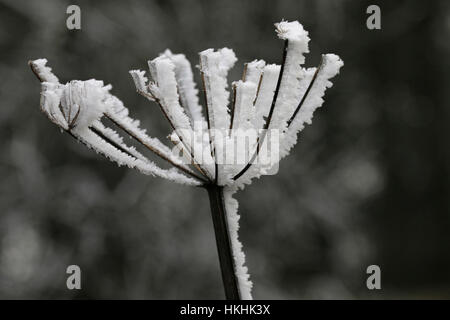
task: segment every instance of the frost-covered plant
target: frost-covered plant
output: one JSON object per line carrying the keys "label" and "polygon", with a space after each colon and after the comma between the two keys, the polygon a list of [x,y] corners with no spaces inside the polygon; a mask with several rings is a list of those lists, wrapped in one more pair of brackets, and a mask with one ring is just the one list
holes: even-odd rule
{"label": "frost-covered plant", "polygon": [[[322,105],[325,90],[333,85],[329,80],[338,73],[343,64],[339,57],[333,54],[324,54],[318,68],[303,68],[309,40],[308,34],[299,22],[282,22],[275,24],[278,37],[286,42],[281,65],[267,64],[261,59],[245,64],[242,79],[232,83],[233,98],[229,101],[227,74],[237,60],[233,50],[226,48],[216,50],[210,49],[200,52],[200,70],[205,99],[204,108],[200,104],[191,66],[183,54],[172,54],[168,49],[158,57],[148,62],[152,81],[146,78],[145,71],[135,70],[130,71],[138,93],[158,104],[173,129],[168,138],[176,145],[175,151],[156,138],[150,137],[140,126],[139,121],[131,118],[128,110],[121,101],[110,93],[111,86],[93,79],[85,81],[76,80],[62,84],[46,65],[47,59],[38,59],[29,63],[33,71],[42,83],[40,108],[52,122],[84,144],[118,164],[137,169],[144,174],[157,176],[179,183],[207,188],[209,196],[226,297],[230,299],[251,299],[252,283],[249,278],[241,243],[238,239],[238,203],[232,196],[236,191],[262,175],[273,174],[279,160],[287,155],[296,142],[298,133],[312,120],[313,112]],[[141,144],[172,165],[171,169],[160,168],[132,146],[127,145],[118,133],[101,122],[102,118],[106,118]]]}

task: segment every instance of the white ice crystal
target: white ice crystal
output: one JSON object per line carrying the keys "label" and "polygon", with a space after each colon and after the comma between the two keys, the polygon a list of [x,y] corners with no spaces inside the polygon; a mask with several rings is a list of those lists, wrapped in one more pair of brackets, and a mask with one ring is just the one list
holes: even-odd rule
{"label": "white ice crystal", "polygon": [[137,91],[142,94],[146,95],[147,98],[153,101],[155,101],[154,100],[153,96],[151,96],[148,90],[147,85],[148,80],[146,76],[145,75],[145,71],[137,70],[130,70],[129,72],[132,77],[133,80]]}
{"label": "white ice crystal", "polygon": [[245,265],[245,255],[242,249],[243,247],[238,237],[239,221],[240,217],[238,213],[238,201],[232,197],[236,190],[231,187],[226,187],[224,190],[224,199],[227,217],[227,221],[231,240],[231,245],[233,253],[233,257],[235,262],[235,272],[237,277],[241,298],[245,300],[251,300],[252,298],[251,290],[253,285],[249,278],[248,269]]}
{"label": "white ice crystal", "polygon": [[[131,118],[128,110],[119,99],[110,93],[111,86],[105,86],[102,81],[92,80],[82,81],[74,80],[63,85],[46,65],[47,59],[40,59],[30,62],[31,67],[42,83],[41,94],[41,109],[51,121],[91,148],[119,164],[135,168],[146,174],[157,176],[188,185],[201,186],[217,185],[224,187],[224,200],[236,275],[242,299],[251,299],[252,284],[248,275],[241,243],[238,239],[239,217],[237,212],[238,202],[231,196],[240,188],[251,183],[253,179],[271,173],[280,159],[286,156],[297,142],[298,134],[311,121],[315,110],[323,104],[323,98],[326,89],[332,86],[330,79],[337,75],[344,62],[335,54],[324,54],[318,68],[303,68],[310,39],[308,33],[298,21],[282,21],[275,24],[277,36],[286,43],[281,65],[269,64],[262,60],[255,60],[245,64],[242,79],[231,82],[232,94],[230,99],[227,76],[237,59],[232,49],[224,48],[218,50],[208,49],[199,53],[199,65],[205,104],[201,106],[190,62],[181,54],[175,54],[168,50],[149,62],[149,80],[144,71],[130,70],[131,75],[138,93],[159,105],[174,130],[168,137],[175,149],[150,136],[140,126],[139,121]],[[117,131],[100,122],[104,116],[148,149],[173,166],[170,170],[162,169],[134,148],[127,145]],[[265,153],[268,149],[277,151],[274,160]]]}

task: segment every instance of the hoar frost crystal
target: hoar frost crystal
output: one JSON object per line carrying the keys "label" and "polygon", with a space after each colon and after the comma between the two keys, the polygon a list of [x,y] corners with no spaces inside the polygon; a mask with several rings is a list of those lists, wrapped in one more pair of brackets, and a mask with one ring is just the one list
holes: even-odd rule
{"label": "hoar frost crystal", "polygon": [[[232,82],[231,100],[226,76],[237,60],[233,50],[224,48],[218,50],[208,49],[201,52],[199,65],[204,93],[204,107],[200,103],[191,65],[183,54],[174,54],[167,50],[158,57],[148,62],[151,80],[147,79],[145,71],[135,70],[130,71],[138,93],[159,106],[173,129],[169,137],[177,152],[156,138],[149,137],[145,130],[141,129],[139,121],[131,118],[128,110],[121,101],[110,93],[111,86],[93,79],[85,81],[75,80],[62,85],[46,64],[46,58],[30,61],[30,66],[41,82],[41,109],[52,122],[84,144],[118,164],[137,169],[144,174],[157,176],[182,184],[205,187],[209,191],[221,267],[227,298],[251,299],[252,283],[249,278],[241,243],[238,238],[239,220],[237,201],[232,197],[236,191],[262,175],[272,173],[279,160],[287,155],[297,141],[297,136],[306,124],[310,124],[315,110],[322,105],[325,90],[333,85],[329,80],[335,76],[343,65],[342,60],[335,54],[324,54],[318,68],[303,68],[309,40],[308,33],[298,21],[275,23],[277,36],[285,42],[282,65],[270,64],[258,59],[245,64],[242,79]],[[158,156],[173,165],[171,169],[160,168],[132,146],[127,145],[116,131],[100,122],[104,117]],[[267,149],[276,150],[278,156],[267,159]],[[243,136],[245,144],[239,144]],[[276,135],[276,141],[270,138]]]}

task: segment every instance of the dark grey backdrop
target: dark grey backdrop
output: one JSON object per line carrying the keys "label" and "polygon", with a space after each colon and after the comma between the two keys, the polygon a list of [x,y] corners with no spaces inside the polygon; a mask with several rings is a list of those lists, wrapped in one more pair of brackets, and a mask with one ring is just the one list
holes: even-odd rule
{"label": "dark grey backdrop", "polygon": [[[188,1],[74,1],[82,10],[82,31],[68,31],[65,26],[67,1],[34,1],[0,0],[0,298],[222,298],[223,294],[206,192],[143,176],[134,171],[116,167],[59,132],[39,111],[39,85],[25,63],[30,59],[46,57],[61,80],[97,78],[114,85],[113,91],[153,135],[164,138],[170,129],[157,108],[136,94],[127,70],[146,67],[146,61],[167,48],[184,53],[196,65],[200,50],[226,46],[234,49],[240,59],[231,76],[238,78],[244,62],[258,58],[280,63],[282,42],[275,37],[273,23],[282,19],[299,20],[310,33],[311,49],[306,65],[318,65],[321,53],[334,52],[343,58],[345,66],[326,96],[325,106],[317,111],[312,126],[306,127],[292,155],[281,163],[279,175],[262,178],[240,193],[241,233],[256,298],[450,298],[449,129],[449,56],[450,13],[448,1]],[[379,264],[382,270],[382,291],[367,291],[365,270],[369,264]],[[82,291],[67,291],[65,268],[76,263],[82,268]],[[370,32],[365,26],[367,5],[379,4],[382,11],[382,30]]]}

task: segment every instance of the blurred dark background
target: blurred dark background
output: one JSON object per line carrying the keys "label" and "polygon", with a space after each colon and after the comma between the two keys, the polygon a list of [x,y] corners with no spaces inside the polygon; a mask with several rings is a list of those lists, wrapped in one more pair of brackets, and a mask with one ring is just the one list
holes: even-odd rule
{"label": "blurred dark background", "polygon": [[[207,48],[231,47],[240,59],[232,73],[233,78],[239,78],[243,63],[258,58],[280,64],[283,43],[275,37],[273,23],[282,19],[299,20],[310,33],[311,41],[306,66],[318,65],[321,53],[338,53],[346,64],[326,94],[324,106],[316,112],[313,124],[303,131],[299,143],[289,157],[281,163],[279,174],[262,178],[236,195],[240,203],[241,227],[240,234],[254,286],[254,297],[262,299],[348,298],[450,298],[449,122],[450,118],[449,99],[450,5],[449,1],[216,1],[36,1],[0,0],[0,252],[0,298],[110,298],[167,299],[224,298],[207,196],[204,190],[180,186],[124,168],[119,168],[88,150],[52,125],[39,110],[39,84],[27,66],[27,60],[45,57],[61,80],[98,78],[114,85],[113,93],[121,98],[152,135],[164,138],[170,130],[159,109],[136,94],[127,70],[146,67],[146,61],[166,49],[185,53],[194,65],[198,62],[197,52]],[[82,291],[66,289],[66,266],[78,264],[82,271]],[[382,29],[373,31],[366,29],[366,9],[371,3],[381,6]],[[81,31],[66,29],[66,8],[70,3],[81,6]],[[366,287],[366,267],[372,264],[381,266],[381,290],[369,291]]]}

